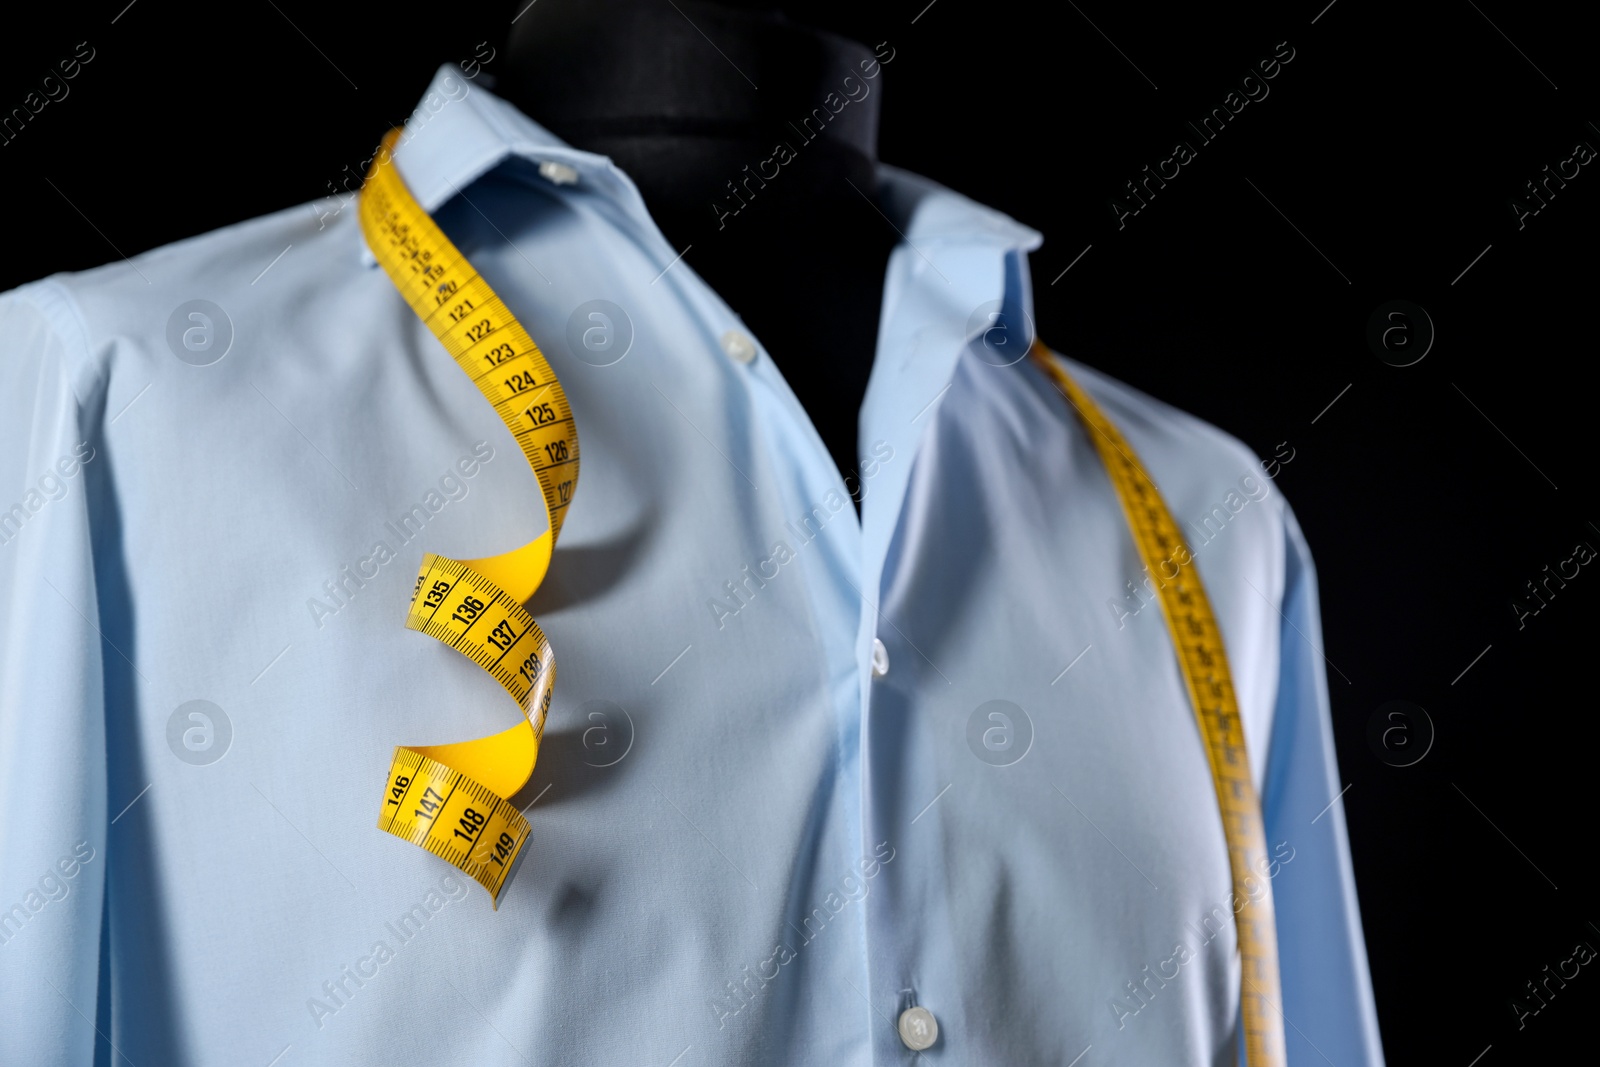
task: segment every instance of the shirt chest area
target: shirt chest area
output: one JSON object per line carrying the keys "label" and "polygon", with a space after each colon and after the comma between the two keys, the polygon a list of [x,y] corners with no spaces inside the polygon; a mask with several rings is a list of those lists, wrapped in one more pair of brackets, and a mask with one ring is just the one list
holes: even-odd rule
{"label": "shirt chest area", "polygon": [[[707,345],[644,343],[633,359],[602,367],[552,357],[573,398],[584,449],[580,486],[547,580],[529,606],[554,643],[560,675],[552,716],[554,752],[570,716],[580,745],[616,744],[591,725],[626,715],[630,734],[648,722],[664,766],[691,766],[706,752],[759,752],[797,767],[784,749],[798,743],[818,767],[841,761],[857,777],[893,781],[906,770],[899,754],[919,748],[946,780],[999,767],[1019,781],[1038,767],[1099,790],[1108,782],[1127,795],[1205,795],[1203,751],[1156,605],[1131,616],[1106,609],[1143,577],[1120,513],[1070,424],[1054,423],[1036,448],[1074,457],[1068,464],[1037,464],[1013,450],[1001,426],[984,442],[986,394],[957,378],[947,402],[967,416],[960,432],[935,422],[914,448],[869,441],[854,485],[840,479],[798,420]],[[430,711],[436,701],[453,701],[464,737],[487,731],[515,710],[466,664],[401,627],[422,552],[472,558],[520,545],[543,528],[537,485],[511,438],[456,368],[401,319],[381,340],[407,354],[383,370],[345,375],[334,392],[281,373],[262,376],[283,417],[215,435],[219,446],[163,492],[183,498],[129,525],[136,585],[159,571],[168,590],[136,598],[142,623],[187,650],[172,669],[200,676],[298,644],[310,673],[349,687],[355,663],[372,705],[395,709],[399,732],[451,732]],[[1248,649],[1231,657],[1257,731],[1266,736],[1271,659]],[[245,605],[256,624],[246,631],[212,626],[180,603],[199,596]],[[851,494],[868,507],[892,499],[888,539],[864,545]],[[1262,632],[1263,605],[1224,626],[1236,633]]]}

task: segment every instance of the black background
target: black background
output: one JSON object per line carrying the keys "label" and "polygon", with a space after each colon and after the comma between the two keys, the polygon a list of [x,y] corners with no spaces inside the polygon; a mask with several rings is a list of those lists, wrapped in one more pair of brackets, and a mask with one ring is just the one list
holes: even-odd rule
{"label": "black background", "polygon": [[[1295,454],[1276,482],[1294,506],[1318,561],[1335,729],[1374,986],[1389,1061],[1495,1065],[1583,1049],[1587,1059],[1600,975],[1587,967],[1519,1031],[1510,1000],[1582,939],[1600,948],[1592,820],[1596,730],[1591,672],[1600,579],[1588,566],[1520,630],[1511,600],[1582,541],[1600,547],[1593,454],[1592,251],[1600,177],[1591,163],[1520,227],[1510,201],[1582,141],[1600,148],[1591,37],[1573,8],[1465,0],[1404,10],[1367,0],[1155,9],[1087,1],[1046,14],[1023,0],[912,0],[896,4],[807,4],[810,19],[897,51],[884,76],[883,159],[938,179],[1043,231],[1047,243],[1032,259],[1040,332],[1056,348],[1228,429],[1266,457],[1285,441]],[[82,269],[319,196],[412,109],[437,65],[501,43],[516,5],[459,3],[423,33],[302,0],[246,0],[225,7],[119,0],[8,17],[0,54],[0,114],[8,113],[84,40],[95,57],[0,153],[0,200],[6,211],[0,290],[60,270]],[[1287,40],[1294,61],[1122,229],[1109,203],[1145,165],[1156,166],[1253,66]],[[1369,315],[1395,298],[1425,307],[1438,334],[1425,359],[1403,369],[1382,361],[1365,340]],[[1428,756],[1408,768],[1382,763],[1367,740],[1373,711],[1394,698],[1424,706],[1438,733]]]}

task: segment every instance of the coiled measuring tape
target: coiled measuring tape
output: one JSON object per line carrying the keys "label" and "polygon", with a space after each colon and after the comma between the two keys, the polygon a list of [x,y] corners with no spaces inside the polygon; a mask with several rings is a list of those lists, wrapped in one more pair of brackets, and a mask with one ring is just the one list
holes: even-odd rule
{"label": "coiled measuring tape", "polygon": [[[1154,483],[1119,430],[1037,339],[1029,354],[1069,401],[1085,426],[1117,494],[1143,563],[1151,574],[1159,576],[1161,605],[1204,741],[1229,852],[1241,969],[1241,1010],[1249,1067],[1283,1067],[1286,1061],[1275,919],[1262,816],[1251,773],[1236,697],[1220,631],[1187,544]],[[1253,897],[1245,885],[1254,873],[1259,892]]]}
{"label": "coiled measuring tape", "polygon": [[377,827],[440,856],[485,887],[495,908],[506,879],[531,834],[528,822],[510,800],[526,784],[534,768],[555,681],[555,659],[547,638],[523,606],[543,581],[579,476],[579,447],[573,414],[559,381],[531,336],[411,194],[390,158],[399,130],[386,136],[360,193],[359,218],[368,246],[401,295],[483,393],[513,435],[538,479],[548,519],[548,531],[519,549],[494,557],[459,561],[429,553],[424,556],[405,625],[444,642],[494,676],[526,716],[515,726],[491,737],[451,744],[395,748]]}

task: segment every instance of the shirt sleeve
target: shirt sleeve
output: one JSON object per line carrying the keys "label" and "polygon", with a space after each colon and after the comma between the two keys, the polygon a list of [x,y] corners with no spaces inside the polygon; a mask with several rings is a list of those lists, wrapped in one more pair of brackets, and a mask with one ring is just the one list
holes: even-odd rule
{"label": "shirt sleeve", "polygon": [[0,1047],[0,1064],[90,1065],[94,1062],[107,833],[103,667],[87,487],[105,464],[95,462],[95,443],[85,435],[71,370],[86,363],[69,338],[30,298],[0,295],[0,999],[8,1019],[29,1021],[27,1026],[8,1026]]}
{"label": "shirt sleeve", "polygon": [[1343,788],[1336,762],[1325,671],[1316,576],[1304,537],[1291,511],[1284,509],[1286,544],[1279,683],[1275,718],[1262,801],[1270,854],[1282,863],[1273,884],[1279,942],[1286,1044],[1290,1065],[1332,1063],[1381,1067],[1383,1058],[1342,806],[1335,799]]}

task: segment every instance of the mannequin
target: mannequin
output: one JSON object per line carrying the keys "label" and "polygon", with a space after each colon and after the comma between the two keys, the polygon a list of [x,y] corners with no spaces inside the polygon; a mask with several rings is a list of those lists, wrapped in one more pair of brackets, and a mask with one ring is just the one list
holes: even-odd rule
{"label": "mannequin", "polygon": [[[876,149],[883,55],[858,42],[797,25],[781,13],[725,0],[545,0],[525,10],[513,27],[497,91],[573,146],[608,156],[634,179],[662,232],[695,271],[725,299],[772,355],[848,483],[856,484],[858,414],[875,352],[885,268],[898,234],[874,206]],[[828,121],[800,127],[833,94]],[[772,163],[779,142],[790,146],[787,162]]]}

